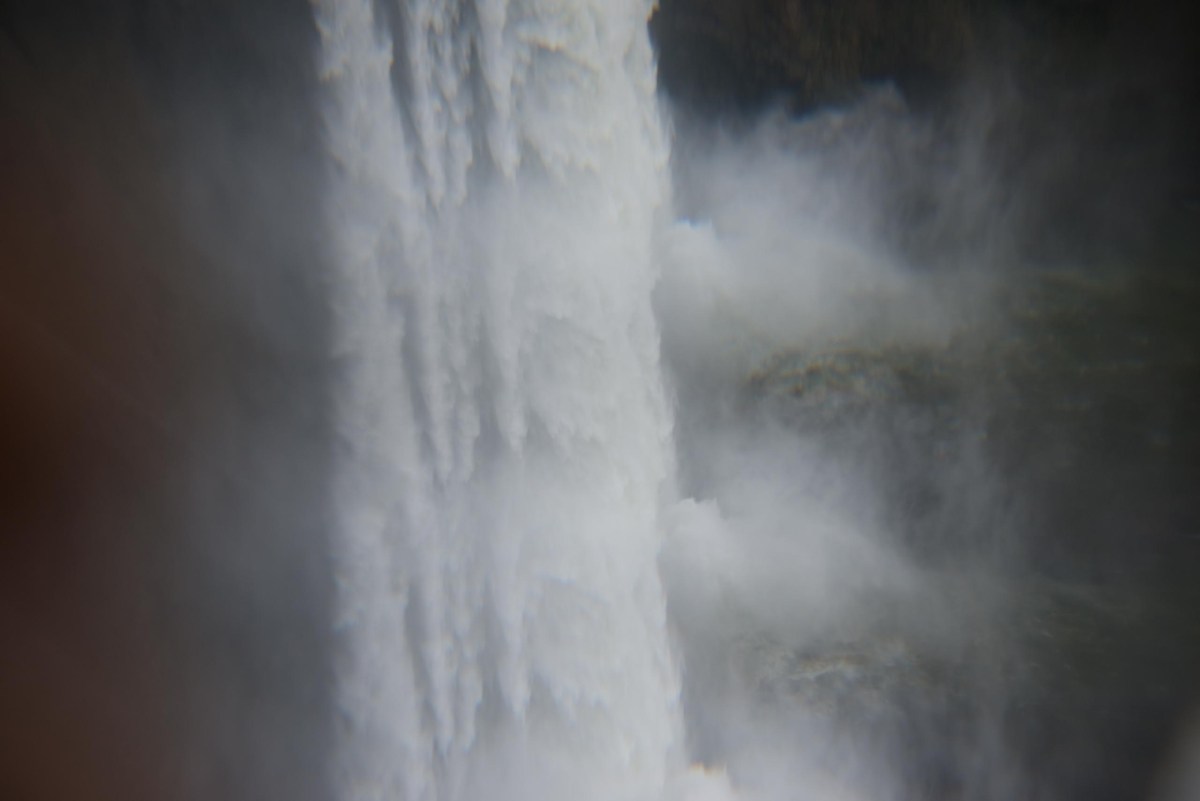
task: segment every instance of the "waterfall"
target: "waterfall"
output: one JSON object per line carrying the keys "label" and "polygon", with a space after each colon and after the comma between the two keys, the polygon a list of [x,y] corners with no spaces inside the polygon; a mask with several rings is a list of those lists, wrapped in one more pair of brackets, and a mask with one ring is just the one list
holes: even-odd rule
{"label": "waterfall", "polygon": [[317,0],[327,141],[333,167],[328,202],[334,269],[329,285],[335,306],[337,398],[335,571],[337,619],[337,795],[344,799],[658,798],[680,756],[679,680],[668,643],[664,594],[657,569],[661,496],[672,488],[672,418],[664,393],[651,291],[656,281],[651,241],[667,197],[666,143],[655,101],[655,70],[646,28],[649,0]]}

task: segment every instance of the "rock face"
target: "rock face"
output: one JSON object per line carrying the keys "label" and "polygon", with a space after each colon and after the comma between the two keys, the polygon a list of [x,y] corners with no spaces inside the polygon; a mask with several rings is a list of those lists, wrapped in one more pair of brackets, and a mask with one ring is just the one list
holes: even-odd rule
{"label": "rock face", "polygon": [[914,0],[900,4],[883,0],[662,0],[650,27],[659,48],[661,84],[672,97],[705,107],[752,107],[781,98],[798,110],[845,97],[864,81],[894,80],[910,95],[954,81],[969,64],[1001,58],[1039,64],[1048,71],[1060,70],[1066,61],[1077,67],[1109,72],[1113,61],[1158,61],[1165,73],[1156,77],[1171,84],[1181,71],[1181,64],[1171,64],[1172,55],[1191,51],[1181,32],[1189,29],[1184,13],[1165,1],[1136,3],[1131,0]]}
{"label": "rock face", "polygon": [[[1193,310],[1200,293],[1189,256],[1181,254],[1156,265],[1161,272],[1125,278],[1073,270],[1017,278],[992,299],[995,322],[969,325],[942,345],[877,348],[846,344],[779,353],[746,379],[744,403],[821,445],[821,460],[877,489],[894,542],[923,567],[919,584],[865,589],[835,627],[794,636],[806,611],[795,615],[792,631],[757,624],[753,613],[743,613],[719,664],[753,693],[755,722],[782,713],[826,727],[894,772],[895,798],[991,798],[1000,781],[1015,782],[1003,797],[1028,797],[1034,788],[1053,798],[1116,801],[1144,797],[1200,676],[1200,644],[1195,617],[1200,590],[1191,573],[1200,555],[1194,487],[1200,479],[1200,430],[1194,422],[1200,357],[1192,346],[1200,330]],[[977,567],[979,548],[1009,551],[1018,541],[1020,570]],[[1013,558],[988,556],[985,565]]]}
{"label": "rock face", "polygon": [[917,0],[905,4],[866,0],[664,0],[650,25],[660,49],[660,79],[670,94],[703,104],[753,105],[781,94],[800,107],[841,97],[865,79],[890,77],[911,83],[949,75],[959,66],[972,47],[971,0]]}
{"label": "rock face", "polygon": [[1031,236],[1044,251],[1138,245],[1154,239],[1160,222],[1191,228],[1200,195],[1200,86],[1200,53],[1188,38],[1197,27],[1200,6],[1159,0],[919,0],[901,3],[878,0],[663,0],[649,25],[657,46],[660,87],[679,109],[706,123],[728,114],[745,117],[772,105],[794,114],[855,101],[868,83],[893,83],[908,107],[977,131],[982,154],[1023,201]]}

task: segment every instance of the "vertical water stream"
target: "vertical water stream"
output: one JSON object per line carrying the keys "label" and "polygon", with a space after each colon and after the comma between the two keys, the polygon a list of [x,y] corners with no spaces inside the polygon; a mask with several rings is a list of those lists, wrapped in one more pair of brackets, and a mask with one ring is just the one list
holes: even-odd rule
{"label": "vertical water stream", "polygon": [[654,96],[655,78],[643,0],[420,2],[318,1],[328,143],[335,166],[329,211],[333,219],[338,424],[335,556],[338,620],[339,795],[346,799],[646,798],[659,795],[679,743],[678,680],[667,643],[664,596],[657,570],[659,495],[671,480],[671,417],[664,396],[651,294],[656,279],[651,250],[654,222],[667,193],[666,148]]}

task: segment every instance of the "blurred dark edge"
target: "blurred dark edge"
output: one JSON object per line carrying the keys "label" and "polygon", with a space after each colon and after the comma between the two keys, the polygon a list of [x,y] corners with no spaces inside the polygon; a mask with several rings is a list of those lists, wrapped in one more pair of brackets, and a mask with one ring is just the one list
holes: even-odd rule
{"label": "blurred dark edge", "polygon": [[0,583],[0,797],[16,799],[119,798],[321,799],[329,796],[330,581],[326,537],[329,444],[328,313],[321,289],[320,143],[312,14],[306,0],[255,2],[17,0],[0,6],[0,161],[0,355],[5,377],[0,403],[4,529]]}

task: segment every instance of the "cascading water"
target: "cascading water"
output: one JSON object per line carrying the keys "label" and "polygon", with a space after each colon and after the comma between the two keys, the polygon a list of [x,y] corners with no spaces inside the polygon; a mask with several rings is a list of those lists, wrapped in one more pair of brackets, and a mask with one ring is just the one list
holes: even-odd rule
{"label": "cascading water", "polygon": [[327,137],[336,168],[332,189],[339,416],[335,556],[340,647],[336,673],[339,712],[338,794],[347,799],[658,798],[680,756],[679,681],[668,644],[664,595],[657,569],[660,496],[672,482],[671,416],[664,397],[656,322],[651,306],[653,230],[667,191],[665,142],[656,107],[654,63],[646,29],[648,0],[450,0],[388,4],[389,0],[322,0],[316,4],[327,98]]}
{"label": "cascading water", "polygon": [[[741,103],[778,80],[788,107],[756,117],[714,114],[681,86],[667,151],[645,21],[652,0],[270,0],[268,3],[7,3],[0,26],[7,540],[0,589],[0,798],[338,799],[341,801],[1181,801],[1200,797],[1196,153],[1182,113],[1183,62],[1141,28],[1145,8],[1028,15],[1019,3],[664,3],[657,31],[664,65]],[[852,88],[858,56],[887,59],[966,48],[946,63],[945,79],[909,74],[924,100],[915,114],[894,86]],[[824,92],[838,105],[793,116],[791,103]],[[1008,12],[1047,27],[1025,42]]]}

